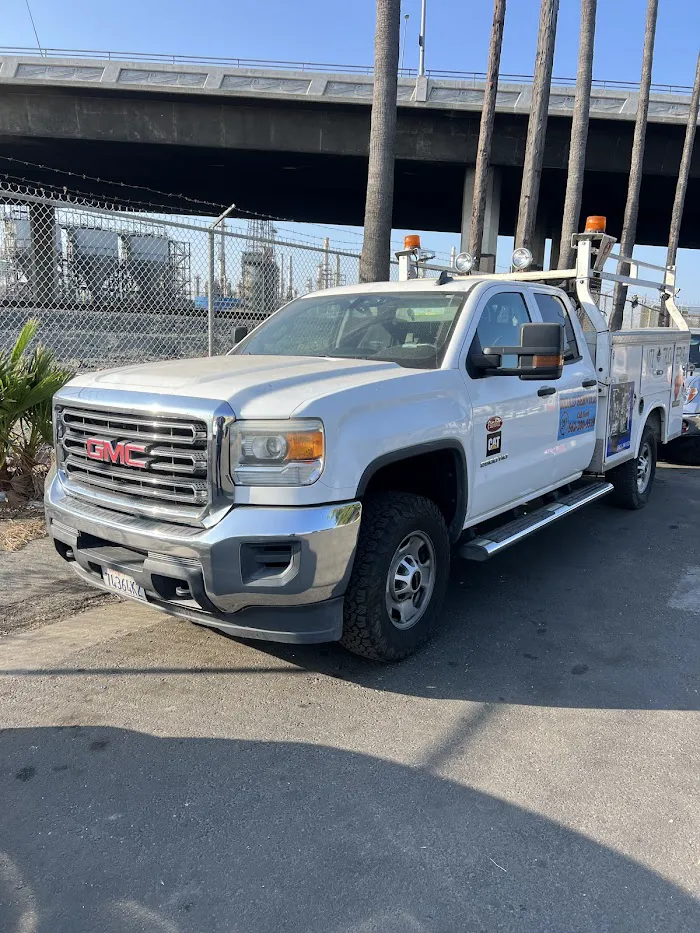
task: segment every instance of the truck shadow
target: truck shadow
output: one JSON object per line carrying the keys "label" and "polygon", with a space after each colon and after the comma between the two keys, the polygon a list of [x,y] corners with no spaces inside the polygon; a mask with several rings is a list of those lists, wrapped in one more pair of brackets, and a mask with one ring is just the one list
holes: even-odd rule
{"label": "truck shadow", "polygon": [[700,496],[696,471],[660,468],[652,501],[642,512],[623,512],[603,501],[566,519],[486,563],[469,563],[456,558],[438,632],[431,643],[415,656],[398,665],[381,665],[352,657],[337,645],[306,647],[260,644],[255,647],[302,667],[377,689],[419,696],[564,707],[652,709],[700,709],[697,674],[700,669],[700,591],[695,605],[683,590],[695,564],[700,565],[697,553],[697,519]]}
{"label": "truck shadow", "polygon": [[191,738],[160,738],[124,729],[73,726],[0,731],[0,797],[4,802],[0,859],[0,928],[6,933],[257,933],[281,929],[303,933],[424,933],[463,930],[557,930],[679,933],[700,928],[700,903],[655,872],[564,826],[484,793],[425,772],[364,755],[310,744]]}

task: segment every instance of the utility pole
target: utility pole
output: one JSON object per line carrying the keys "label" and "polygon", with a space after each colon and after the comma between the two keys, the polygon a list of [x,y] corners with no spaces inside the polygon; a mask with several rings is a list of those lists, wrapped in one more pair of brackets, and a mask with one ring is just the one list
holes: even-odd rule
{"label": "utility pole", "polygon": [[477,259],[476,269],[478,269],[481,255],[487,188],[487,180],[498,86],[498,80],[506,7],[506,0],[494,0],[494,8],[485,87],[476,160],[468,252]]}
{"label": "utility pole", "polygon": [[[648,0],[639,95],[634,131],[628,189],[619,252],[623,256],[631,256],[635,245],[646,131],[658,5],[658,0]],[[621,330],[627,291],[627,286],[617,281],[614,287],[612,312],[609,324],[611,331]],[[619,262],[617,272],[621,275],[629,275],[629,262]]]}
{"label": "utility pole", "polygon": [[419,60],[418,77],[425,77],[425,55],[426,33],[426,8],[427,0],[421,0],[421,18],[419,40]]}
{"label": "utility pole", "polygon": [[532,248],[536,219],[545,142],[558,12],[559,0],[542,0],[541,5],[530,114],[529,118],[515,243],[516,247]]}
{"label": "utility pole", "polygon": [[374,81],[369,148],[368,175],[364,223],[364,236],[360,264],[360,282],[388,281],[390,270],[391,230],[392,223],[397,112],[397,91],[400,27],[401,17],[400,0],[376,0],[376,15]]}
{"label": "utility pole", "polygon": [[[696,131],[700,101],[700,53],[698,53],[695,77],[689,110],[689,114],[672,212],[666,265],[675,267],[684,206]],[[668,312],[663,310],[661,322],[662,326],[669,326],[669,319]]]}
{"label": "utility pole", "polygon": [[579,52],[575,98],[572,120],[566,191],[558,260],[558,269],[568,269],[574,265],[574,251],[571,244],[572,238],[578,229],[583,187],[589,119],[597,0],[581,0],[581,15]]}

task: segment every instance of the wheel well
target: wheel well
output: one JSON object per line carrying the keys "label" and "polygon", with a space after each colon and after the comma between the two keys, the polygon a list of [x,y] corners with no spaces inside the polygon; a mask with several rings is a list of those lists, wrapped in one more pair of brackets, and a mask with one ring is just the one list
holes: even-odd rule
{"label": "wheel well", "polygon": [[662,442],[663,434],[663,409],[657,407],[650,412],[647,418],[647,423],[654,431],[658,445]]}
{"label": "wheel well", "polygon": [[374,471],[366,483],[360,483],[363,497],[378,493],[392,491],[411,493],[431,499],[439,508],[448,527],[451,540],[455,541],[461,532],[466,508],[466,467],[462,453],[455,448],[443,448],[404,457],[385,464]]}

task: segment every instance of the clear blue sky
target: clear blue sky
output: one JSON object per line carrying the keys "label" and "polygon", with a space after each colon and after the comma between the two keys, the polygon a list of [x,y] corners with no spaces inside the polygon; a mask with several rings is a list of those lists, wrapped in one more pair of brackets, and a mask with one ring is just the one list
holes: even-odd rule
{"label": "clear blue sky", "polygon": [[[372,64],[375,0],[224,0],[39,0],[29,0],[40,40],[44,47],[190,54],[280,60]],[[428,0],[427,69],[484,71],[492,13],[492,0]],[[646,0],[599,0],[594,67],[595,78],[637,81],[639,74]],[[655,83],[692,85],[700,35],[700,0],[660,0],[653,79]],[[508,0],[501,72],[531,75],[536,43],[538,0]],[[562,78],[575,75],[578,38],[579,0],[561,0],[554,72]],[[3,0],[3,45],[36,47],[25,0]],[[700,266],[696,254],[683,250],[679,259],[679,277],[687,297],[700,299]],[[420,0],[402,0],[403,12],[410,14],[405,55],[405,66],[416,66]],[[446,250],[457,238],[441,235],[436,246]],[[644,250],[640,257],[659,262],[660,250]]]}
{"label": "clear blue sky", "polygon": [[[158,52],[346,63],[372,63],[374,0],[164,0],[29,0],[42,45],[49,47]],[[484,71],[492,9],[491,0],[428,0],[428,41],[426,54],[427,68]],[[601,0],[599,4],[594,73],[599,78],[638,80],[646,0]],[[695,0],[660,0],[654,81],[691,85],[700,32],[700,4]],[[538,0],[508,0],[502,64],[503,72],[531,74],[536,41]],[[574,76],[578,37],[579,0],[561,0],[554,74]],[[24,0],[3,0],[3,45],[27,46],[36,45]],[[416,65],[420,0],[403,0],[403,11],[410,14],[405,65]]]}

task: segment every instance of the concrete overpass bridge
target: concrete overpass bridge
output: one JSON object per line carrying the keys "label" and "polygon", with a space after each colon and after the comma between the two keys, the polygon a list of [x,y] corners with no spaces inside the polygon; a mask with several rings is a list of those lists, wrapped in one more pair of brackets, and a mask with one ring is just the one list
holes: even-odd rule
{"label": "concrete overpass bridge", "polygon": [[[0,172],[120,200],[125,190],[109,184],[67,179],[50,171],[57,168],[221,204],[234,202],[246,210],[307,222],[362,225],[372,86],[370,70],[300,65],[149,57],[118,60],[103,53],[53,53],[39,57],[14,49],[0,56]],[[470,191],[484,87],[483,76],[432,73],[421,79],[407,72],[400,80],[394,227],[463,232],[470,208]],[[613,234],[621,229],[638,92],[636,86],[596,82],[593,93],[582,213],[606,213]],[[648,245],[665,245],[689,104],[689,88],[656,87],[651,98],[637,241]],[[514,233],[531,93],[530,82],[516,76],[502,76],[499,87],[492,158],[494,169],[487,219],[487,254],[497,233]],[[573,96],[572,82],[560,81],[552,86],[540,200],[539,237],[556,235],[563,205]],[[680,246],[700,248],[700,146],[695,148]],[[172,212],[183,206],[180,200],[132,191],[129,199],[156,202]]]}

